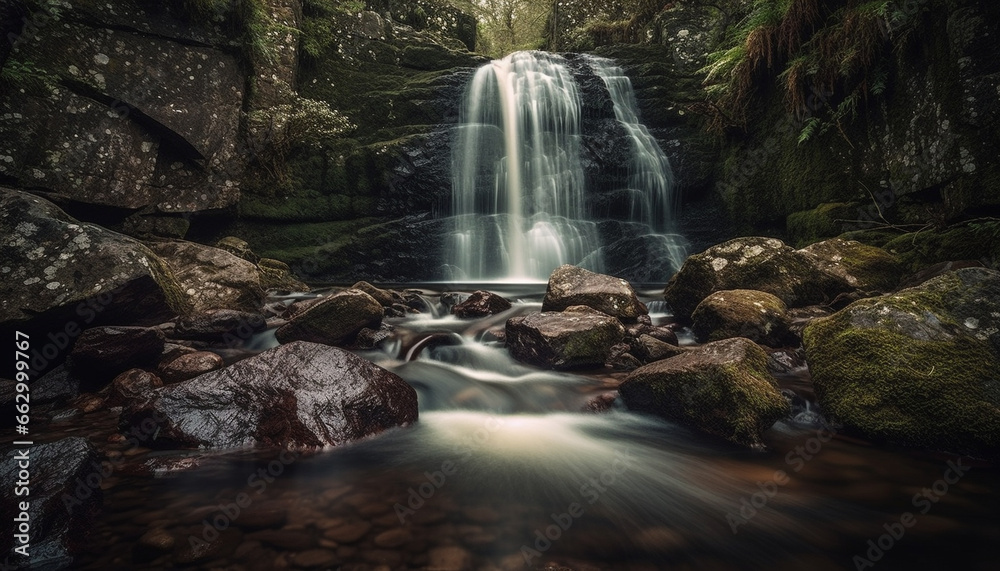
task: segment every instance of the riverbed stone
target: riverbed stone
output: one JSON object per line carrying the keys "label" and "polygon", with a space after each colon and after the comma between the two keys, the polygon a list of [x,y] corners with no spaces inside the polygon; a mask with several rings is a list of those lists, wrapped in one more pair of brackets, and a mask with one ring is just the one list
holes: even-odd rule
{"label": "riverbed stone", "polygon": [[550,276],[542,308],[543,312],[562,311],[571,306],[584,305],[606,314],[627,322],[635,322],[639,316],[648,314],[647,308],[639,300],[633,288],[626,280],[593,272],[571,265],[562,265],[554,270]]}
{"label": "riverbed stone", "polygon": [[340,345],[350,343],[363,328],[378,330],[385,312],[382,305],[370,295],[362,291],[351,289],[322,299],[300,312],[294,314],[289,323],[277,329],[276,336],[279,342],[284,343],[300,340],[331,345]]}
{"label": "riverbed stone", "polygon": [[729,338],[742,337],[767,346],[797,345],[798,341],[789,329],[790,325],[785,304],[777,297],[769,293],[751,290],[725,290],[712,293],[699,304],[692,315],[692,328],[697,341],[702,342],[716,341]]}
{"label": "riverbed stone", "polygon": [[193,313],[178,320],[170,337],[176,339],[182,339],[220,342],[237,345],[245,341],[266,328],[266,318],[259,312],[242,311],[230,309],[210,309]]}
{"label": "riverbed stone", "polygon": [[264,352],[235,364],[159,390],[146,402],[128,408],[122,412],[121,425],[126,432],[149,418],[158,424],[158,435],[155,445],[162,446],[233,448],[255,446],[315,447],[334,446],[376,434],[395,426],[411,424],[417,420],[417,392],[398,376],[344,350],[308,342],[294,342]]}
{"label": "riverbed stone", "polygon": [[805,353],[819,400],[825,411],[851,432],[876,442],[976,455],[997,456],[1000,451],[1000,367],[1000,272],[983,268],[965,268],[936,277],[919,286],[883,296],[857,301],[838,313],[811,323],[804,331]]}
{"label": "riverbed stone", "polygon": [[501,296],[494,293],[482,290],[477,290],[470,295],[467,299],[451,307],[451,313],[461,318],[479,318],[497,314],[511,309],[512,305],[509,301]]}
{"label": "riverbed stone", "polygon": [[617,319],[608,315],[593,311],[592,313],[574,312],[569,313],[545,312],[511,318],[507,321],[505,333],[507,346],[512,356],[519,361],[538,366],[557,369],[603,365],[610,355],[612,347],[624,338],[624,328]]}
{"label": "riverbed stone", "polygon": [[767,369],[768,355],[749,339],[737,338],[711,343],[688,351],[681,355],[647,365],[631,373],[619,387],[622,399],[630,409],[654,414],[743,446],[763,448],[763,432],[788,413],[789,405],[778,389],[777,383]]}

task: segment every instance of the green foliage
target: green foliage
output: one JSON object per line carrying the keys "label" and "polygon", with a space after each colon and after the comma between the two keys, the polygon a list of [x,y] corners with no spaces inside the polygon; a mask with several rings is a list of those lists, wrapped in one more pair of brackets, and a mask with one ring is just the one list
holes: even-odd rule
{"label": "green foliage", "polygon": [[835,127],[843,133],[843,122],[854,118],[871,95],[877,97],[885,94],[889,77],[887,66],[892,47],[900,45],[916,24],[919,11],[888,0],[753,0],[751,7],[742,19],[729,29],[725,46],[708,57],[709,64],[703,69],[709,94],[719,111],[712,126],[718,129],[744,125],[750,105],[762,82],[768,78],[775,78],[789,111],[805,122],[798,141],[803,143]]}

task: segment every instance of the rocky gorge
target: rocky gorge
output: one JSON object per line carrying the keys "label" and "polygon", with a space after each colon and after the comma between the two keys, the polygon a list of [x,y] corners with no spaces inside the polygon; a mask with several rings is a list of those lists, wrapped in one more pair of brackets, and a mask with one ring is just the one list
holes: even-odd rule
{"label": "rocky gorge", "polygon": [[[460,2],[262,2],[13,3],[5,7],[0,129],[0,328],[24,356],[0,377],[5,477],[14,482],[30,435],[31,507],[21,508],[16,486],[1,489],[3,521],[31,518],[30,557],[22,557],[12,533],[0,540],[7,565],[36,568],[655,569],[674,564],[701,568],[850,567],[885,557],[902,566],[943,560],[991,569],[996,466],[1000,451],[1000,225],[996,216],[995,8],[963,0],[888,4],[878,79],[885,84],[855,115],[841,114],[843,83],[789,113],[782,93],[760,79],[742,120],[711,93],[718,53],[765,2],[660,2],[608,24],[609,7],[550,17],[546,41],[579,97],[579,164],[556,173],[583,181],[585,221],[600,239],[601,266],[586,257],[546,268],[543,282],[441,282],[452,229],[454,148],[463,129],[462,99],[481,66],[504,66],[477,53],[477,20]],[[631,131],[595,58],[611,58],[631,83],[643,130],[671,166],[677,211],[660,230],[637,229]],[[884,548],[882,523],[910,509],[921,523]],[[509,245],[475,244],[482,258]],[[850,22],[854,2],[828,18]]]}

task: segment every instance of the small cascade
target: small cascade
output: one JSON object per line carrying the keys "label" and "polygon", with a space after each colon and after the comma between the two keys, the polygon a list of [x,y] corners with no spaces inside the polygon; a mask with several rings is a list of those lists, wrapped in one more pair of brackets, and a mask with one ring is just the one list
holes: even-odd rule
{"label": "small cascade", "polygon": [[622,68],[609,59],[595,56],[587,56],[588,63],[595,74],[603,80],[614,105],[615,116],[628,134],[633,144],[632,162],[629,166],[629,197],[632,220],[647,224],[653,230],[661,232],[670,230],[674,208],[674,178],[669,160],[658,143],[638,118],[638,105],[631,81],[625,74]]}

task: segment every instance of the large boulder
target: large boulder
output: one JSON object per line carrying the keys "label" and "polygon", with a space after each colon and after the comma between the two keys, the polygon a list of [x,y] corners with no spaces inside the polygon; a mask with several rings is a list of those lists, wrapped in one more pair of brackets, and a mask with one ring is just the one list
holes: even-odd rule
{"label": "large boulder", "polygon": [[258,311],[263,303],[265,296],[257,266],[224,250],[191,242],[181,241],[149,242],[149,248],[165,261],[178,279],[195,312],[213,309],[229,309],[245,311]]}
{"label": "large boulder", "polygon": [[543,312],[562,311],[569,307],[581,305],[590,307],[605,314],[627,321],[635,321],[639,316],[648,314],[647,308],[639,301],[633,288],[626,280],[592,272],[572,265],[562,265],[554,270],[550,276],[542,308]]}
{"label": "large boulder", "polygon": [[84,328],[101,323],[134,324],[155,324],[187,310],[180,286],[167,266],[145,246],[135,240],[92,224],[78,222],[47,200],[15,190],[0,187],[0,323],[21,322],[41,317],[57,323],[59,332],[47,327],[49,333],[64,333],[71,337],[78,336]]}
{"label": "large boulder", "polygon": [[838,280],[821,271],[816,265],[815,259],[786,245],[778,239],[759,237],[747,237],[731,240],[688,258],[679,272],[670,279],[664,292],[665,299],[679,317],[689,317],[700,302],[713,292],[725,290],[746,289],[761,291],[773,294],[791,308],[820,303],[845,290]]}
{"label": "large boulder", "polygon": [[798,341],[789,329],[790,323],[786,314],[787,308],[781,300],[772,294],[751,290],[726,290],[713,293],[699,303],[692,315],[692,329],[698,342],[706,342],[739,337],[747,338],[763,345],[774,347],[786,345],[797,345]]}
{"label": "large boulder", "polygon": [[90,549],[87,540],[102,502],[101,478],[107,475],[108,465],[102,466],[98,452],[84,437],[70,437],[53,442],[29,446],[30,496],[18,494],[18,474],[25,459],[19,456],[24,448],[15,446],[7,450],[0,461],[0,474],[8,484],[0,492],[0,517],[6,522],[14,522],[21,512],[19,503],[27,501],[30,505],[27,511],[29,519],[30,555],[27,561],[13,552],[13,547],[23,545],[14,538],[14,526],[0,538],[0,548],[9,562],[17,562],[22,568],[54,570],[72,568],[75,557]]}
{"label": "large boulder", "polygon": [[464,301],[451,307],[451,313],[461,318],[475,318],[484,317],[501,313],[512,308],[512,304],[506,299],[499,295],[488,291],[478,290],[473,293]]}
{"label": "large boulder", "polygon": [[416,391],[398,376],[344,350],[309,342],[297,342],[272,349],[221,370],[208,373],[178,384],[162,387],[149,400],[123,411],[122,424],[125,430],[151,418],[159,424],[156,444],[168,446],[227,448],[254,446],[281,446],[304,447],[334,446],[376,434],[390,428],[416,422],[418,413]]}
{"label": "large boulder", "polygon": [[611,348],[624,338],[624,328],[618,320],[613,317],[594,311],[573,311],[569,312],[545,312],[512,318],[507,321],[505,332],[507,346],[512,356],[519,361],[538,366],[559,369],[603,365],[611,353]]}
{"label": "large boulder", "polygon": [[996,455],[1000,449],[1000,328],[1000,272],[981,268],[966,268],[940,276],[917,287],[876,298],[860,300],[828,318],[817,320],[804,330],[806,355],[820,402],[829,415],[855,433],[872,441],[972,454]]}
{"label": "large boulder", "polygon": [[789,412],[789,406],[767,368],[768,357],[765,351],[748,339],[735,338],[711,343],[677,356],[647,365],[632,372],[618,388],[622,397],[629,409],[655,414],[740,445],[758,448],[763,446],[762,433]]}
{"label": "large boulder", "polygon": [[368,294],[358,290],[347,290],[327,298],[294,315],[291,321],[275,331],[278,342],[287,343],[300,340],[331,345],[339,345],[350,343],[363,328],[379,329],[384,313],[382,305],[374,298]]}
{"label": "large boulder", "polygon": [[855,241],[838,238],[833,238],[807,246],[799,251],[813,258],[818,268],[825,273],[843,281],[845,290],[858,290],[864,292],[875,292],[882,293],[894,290],[899,283],[904,271],[903,266],[897,257],[882,249]]}

